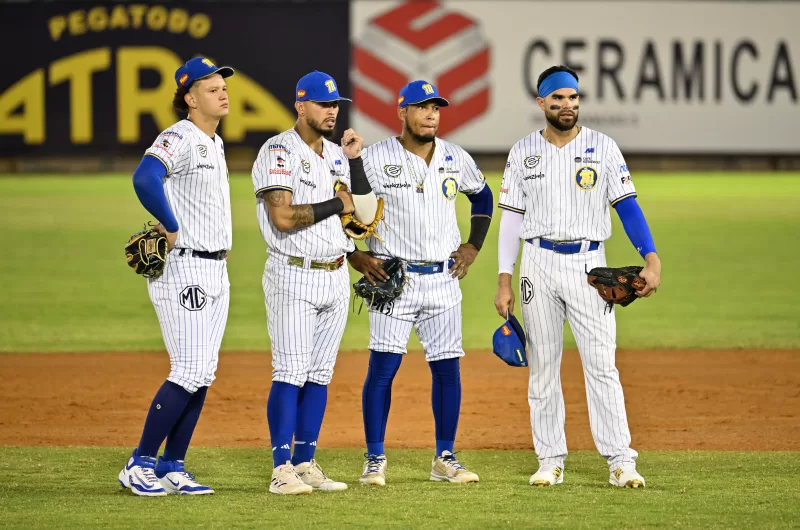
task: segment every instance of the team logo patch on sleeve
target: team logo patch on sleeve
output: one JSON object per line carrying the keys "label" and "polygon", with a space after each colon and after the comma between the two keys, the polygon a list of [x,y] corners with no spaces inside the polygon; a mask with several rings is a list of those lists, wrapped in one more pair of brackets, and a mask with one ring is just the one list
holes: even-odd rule
{"label": "team logo patch on sleeve", "polygon": [[533,156],[529,156],[524,159],[524,163],[525,167],[531,169],[535,167],[539,164],[541,157],[540,155],[535,155]]}
{"label": "team logo patch on sleeve", "polygon": [[453,177],[449,177],[444,179],[442,183],[442,191],[444,195],[448,200],[452,201],[456,198],[459,187],[457,181]]}
{"label": "team logo patch on sleeve", "polygon": [[576,171],[575,178],[577,186],[582,189],[587,191],[593,189],[596,185],[598,176],[596,169],[586,166],[580,168]]}

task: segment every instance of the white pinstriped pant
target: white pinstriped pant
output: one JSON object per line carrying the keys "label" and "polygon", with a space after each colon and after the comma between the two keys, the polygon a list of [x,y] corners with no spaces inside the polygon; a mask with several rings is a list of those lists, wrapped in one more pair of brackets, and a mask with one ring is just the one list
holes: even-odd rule
{"label": "white pinstriped pant", "polygon": [[148,291],[159,321],[167,350],[170,357],[171,369],[168,380],[193,393],[201,387],[210,385],[215,379],[220,347],[226,326],[230,297],[230,287],[225,259],[218,261],[192,257],[191,252],[181,257],[178,251],[171,251],[168,256],[164,273],[160,278],[148,280]]}
{"label": "white pinstriped pant", "polygon": [[347,321],[350,289],[349,274],[346,262],[336,271],[306,269],[287,264],[284,256],[275,255],[268,257],[262,279],[262,285],[264,290],[268,330],[272,347],[273,381],[278,381],[302,387],[308,381],[322,385],[328,385],[332,378],[339,347]]}
{"label": "white pinstriped pant", "polygon": [[444,272],[430,274],[408,273],[408,281],[402,294],[390,303],[369,308],[370,328],[370,350],[375,351],[402,354],[407,353],[407,345],[412,327],[416,328],[417,335],[423,347],[428,362],[461,357],[465,356],[462,345],[462,316],[461,307],[462,295],[458,279],[450,276],[445,267]]}
{"label": "white pinstriped pant", "polygon": [[560,375],[565,317],[569,320],[580,354],[585,378],[590,425],[596,447],[612,468],[624,462],[635,462],[638,455],[630,446],[631,440],[622,388],[615,362],[616,338],[616,324],[614,312],[605,311],[605,303],[587,281],[586,270],[606,265],[604,247],[596,251],[574,254],[561,254],[524,242],[520,278],[520,302],[528,340],[530,373],[528,398],[530,409],[534,447],[540,462],[562,465],[567,455],[565,431],[565,409]]}

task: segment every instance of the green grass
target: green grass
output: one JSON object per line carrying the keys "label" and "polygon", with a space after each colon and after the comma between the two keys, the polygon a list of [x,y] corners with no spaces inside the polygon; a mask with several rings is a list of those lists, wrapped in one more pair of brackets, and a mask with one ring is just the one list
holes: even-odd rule
{"label": "green grass", "polygon": [[[800,286],[790,273],[800,260],[797,234],[800,227],[800,181],[797,175],[659,175],[636,176],[637,189],[664,264],[663,285],[656,296],[618,311],[618,342],[621,347],[690,348],[800,348],[799,306]],[[32,176],[0,178],[0,215],[5,229],[3,240],[8,254],[0,263],[0,274],[4,280],[4,324],[0,330],[0,352],[163,350],[163,342],[143,281],[124,264],[123,244],[149,217],[136,200],[127,175],[86,177]],[[265,350],[269,348],[261,284],[265,250],[256,222],[251,183],[248,175],[234,175],[231,180],[233,201],[234,249],[229,261],[232,290],[231,309],[223,347],[229,350]],[[464,295],[464,347],[490,349],[492,331],[501,323],[493,308],[496,279],[496,241],[499,215],[495,217],[485,248],[462,284]],[[611,265],[639,262],[614,213],[614,235],[607,247]],[[350,316],[341,349],[365,349],[368,343],[368,319],[365,311]],[[469,202],[462,198],[457,202],[464,235],[468,231]],[[500,178],[494,174],[488,179],[497,198]],[[412,348],[419,344],[412,336]]]}
{"label": "green grass", "polygon": [[268,450],[240,449],[191,449],[188,462],[200,480],[216,488],[216,495],[204,498],[173,497],[152,499],[136,498],[117,486],[116,475],[128,457],[128,450],[104,448],[0,448],[0,528],[80,527],[85,528],[147,528],[157,526],[183,528],[346,528],[646,528],[671,527],[700,528],[795,528],[800,516],[800,492],[795,483],[800,470],[800,453],[666,452],[646,452],[640,457],[639,468],[649,482],[645,490],[623,490],[609,486],[606,464],[596,453],[583,451],[569,455],[564,484],[549,489],[528,487],[527,480],[537,465],[532,452],[492,451],[466,451],[461,454],[465,463],[482,476],[479,484],[460,485],[429,482],[430,456],[426,451],[398,451],[390,453],[389,482],[385,488],[363,487],[357,484],[363,457],[354,450],[321,450],[319,457],[329,475],[351,485],[345,493],[318,493],[301,497],[279,497],[266,493],[271,467]]}

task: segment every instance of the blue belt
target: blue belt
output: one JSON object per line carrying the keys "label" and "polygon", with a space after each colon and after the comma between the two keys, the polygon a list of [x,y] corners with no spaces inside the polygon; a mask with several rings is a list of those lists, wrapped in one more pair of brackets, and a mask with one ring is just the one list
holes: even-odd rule
{"label": "blue belt", "polygon": [[[552,241],[541,238],[539,240],[539,246],[542,248],[556,252],[556,253],[569,254],[579,253],[581,250],[583,242],[580,241],[576,242],[560,242]],[[587,251],[599,250],[600,242],[596,241],[591,241],[588,247]],[[535,239],[527,239],[526,242],[532,244],[534,243]]]}
{"label": "blue belt", "polygon": [[[444,271],[444,264],[440,261],[435,263],[408,263],[406,266],[406,271],[413,273],[423,274],[423,275],[440,273]],[[452,266],[455,260],[451,258],[448,261],[448,269]]]}

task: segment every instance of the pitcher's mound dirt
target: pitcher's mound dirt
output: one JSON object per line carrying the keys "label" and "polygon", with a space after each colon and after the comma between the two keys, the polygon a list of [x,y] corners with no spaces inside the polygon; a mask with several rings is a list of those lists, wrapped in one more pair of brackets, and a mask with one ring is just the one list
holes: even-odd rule
{"label": "pitcher's mound dirt", "polygon": [[[617,362],[624,388],[634,449],[800,450],[800,351],[619,351]],[[0,354],[0,445],[48,446],[91,445],[134,447],[137,443],[150,401],[169,371],[167,354]],[[527,394],[528,369],[508,367],[490,353],[472,351],[462,361],[463,400],[456,448],[532,449]],[[211,388],[192,444],[199,446],[267,447],[269,442],[265,413],[271,373],[269,353],[226,353],[222,355],[217,380]],[[420,352],[407,355],[395,381],[386,442],[389,448],[433,448],[434,430],[430,399],[430,372]],[[326,447],[364,447],[360,394],[368,363],[368,353],[343,353],[338,360],[319,444]],[[566,403],[568,448],[595,449],[590,432],[582,371],[578,354],[568,350],[562,363],[562,381]]]}

